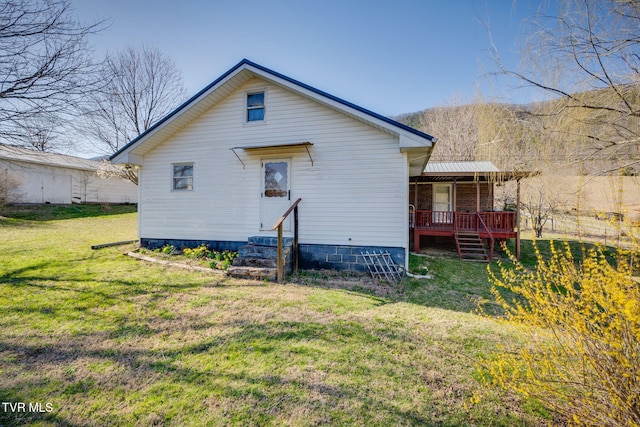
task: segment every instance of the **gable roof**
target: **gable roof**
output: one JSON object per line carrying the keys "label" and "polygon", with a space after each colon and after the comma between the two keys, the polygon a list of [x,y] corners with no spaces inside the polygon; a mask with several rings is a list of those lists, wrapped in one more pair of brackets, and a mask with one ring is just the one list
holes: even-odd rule
{"label": "gable roof", "polygon": [[15,162],[20,162],[43,165],[44,166],[61,167],[71,169],[90,171],[97,171],[100,167],[102,162],[82,158],[59,154],[34,150],[11,145],[0,144],[0,160],[5,160]]}
{"label": "gable roof", "polygon": [[407,151],[419,151],[430,150],[437,139],[430,135],[378,114],[291,78],[250,61],[244,59],[166,116],[110,157],[114,163],[135,163],[141,160],[133,151],[148,141],[157,137],[161,140],[179,129],[228,94],[234,89],[251,78],[257,76],[274,83],[288,88],[302,95],[313,99],[345,114],[400,137],[400,149]]}

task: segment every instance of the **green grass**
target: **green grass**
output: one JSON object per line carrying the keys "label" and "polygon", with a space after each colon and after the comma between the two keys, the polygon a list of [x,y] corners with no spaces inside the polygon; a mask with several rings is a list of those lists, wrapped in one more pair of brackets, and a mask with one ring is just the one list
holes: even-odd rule
{"label": "green grass", "polygon": [[[9,217],[14,220],[17,219],[37,221],[61,220],[65,219],[82,218],[129,213],[136,211],[136,205],[110,205],[88,204],[80,204],[76,205],[29,205],[7,206],[0,206],[0,221],[6,221],[5,225],[10,224],[10,219],[1,217]],[[4,224],[0,222],[0,225]]]}
{"label": "green grass", "polygon": [[437,255],[422,257],[411,255],[410,262],[410,268],[414,271],[418,271],[422,268],[434,277],[430,280],[406,279],[405,287],[406,299],[411,303],[457,311],[472,313],[477,311],[479,303],[488,303],[491,298],[488,272],[486,263],[462,262],[454,255]]}
{"label": "green grass", "polygon": [[[473,314],[473,300],[487,296],[486,265],[465,264],[447,257],[428,259],[432,281],[409,281],[385,293],[357,278],[308,273],[287,284],[244,281],[144,263],[122,255],[126,246],[92,251],[90,245],[136,238],[136,213],[51,220],[53,212],[39,212],[34,219],[3,218],[0,223],[3,242],[0,263],[0,402],[39,402],[54,405],[50,413],[12,413],[0,410],[0,425],[74,426],[79,425],[368,425],[451,425],[535,425],[542,421],[530,404],[496,390],[485,390],[476,380],[476,358],[515,338],[492,320]],[[485,392],[482,402],[471,404],[471,397]]]}

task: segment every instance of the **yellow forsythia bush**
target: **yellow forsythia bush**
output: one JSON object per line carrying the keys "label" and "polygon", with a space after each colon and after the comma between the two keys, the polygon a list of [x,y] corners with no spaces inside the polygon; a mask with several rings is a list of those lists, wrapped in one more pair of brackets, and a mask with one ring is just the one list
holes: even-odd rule
{"label": "yellow forsythia bush", "polygon": [[523,342],[497,351],[489,358],[481,363],[485,378],[492,383],[537,400],[573,425],[602,426],[640,426],[640,283],[633,270],[634,258],[637,264],[638,245],[634,244],[635,250],[618,250],[616,254],[608,256],[602,248],[583,249],[582,260],[577,262],[568,243],[556,245],[551,242],[551,255],[543,258],[536,244],[537,266],[531,271],[512,257],[511,263],[500,264],[496,272],[490,272],[494,297],[506,313],[501,320],[516,326],[523,334]]}

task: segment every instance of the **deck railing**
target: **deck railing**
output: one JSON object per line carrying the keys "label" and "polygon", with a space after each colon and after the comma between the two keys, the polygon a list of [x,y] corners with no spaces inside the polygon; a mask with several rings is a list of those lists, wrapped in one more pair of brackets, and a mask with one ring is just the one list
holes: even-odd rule
{"label": "deck railing", "polygon": [[492,261],[494,249],[495,240],[493,236],[492,231],[490,230],[485,222],[481,213],[477,213],[475,214],[480,226],[484,229],[487,234],[488,235],[490,248],[489,253],[489,262],[491,263]]}
{"label": "deck railing", "polygon": [[449,231],[453,230],[483,232],[486,230],[491,233],[502,232],[515,232],[515,212],[480,212],[476,213],[445,211],[419,210],[414,210],[414,216],[410,221],[414,226],[418,230]]}

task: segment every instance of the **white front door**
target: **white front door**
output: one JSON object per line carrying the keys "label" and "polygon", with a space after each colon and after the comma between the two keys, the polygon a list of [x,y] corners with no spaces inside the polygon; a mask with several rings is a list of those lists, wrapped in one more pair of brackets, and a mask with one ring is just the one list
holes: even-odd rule
{"label": "white front door", "polygon": [[452,184],[433,184],[433,222],[444,223],[452,223],[452,218],[451,212],[452,210]]}
{"label": "white front door", "polygon": [[[290,205],[291,164],[290,160],[262,160],[262,175],[261,212],[261,230],[271,230],[272,227],[286,211]],[[283,224],[283,231],[290,231],[290,216]]]}

